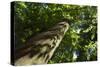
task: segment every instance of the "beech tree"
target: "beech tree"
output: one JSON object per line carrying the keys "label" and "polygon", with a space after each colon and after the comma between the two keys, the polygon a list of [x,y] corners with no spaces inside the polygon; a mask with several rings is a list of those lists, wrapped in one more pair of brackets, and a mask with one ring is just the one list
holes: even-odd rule
{"label": "beech tree", "polygon": [[[14,8],[14,15],[15,33],[15,55],[15,63],[16,65],[31,64],[39,64],[46,63],[44,64],[61,63],[71,62],[90,61],[96,61],[97,59],[97,8],[96,6],[92,6],[86,5],[88,6],[83,5],[79,6],[81,5],[59,4],[49,3],[51,4],[46,3],[42,3],[24,2],[13,2],[15,3]],[[53,41],[55,41],[58,40],[60,41],[55,42],[56,46],[53,45]],[[63,34],[60,35],[61,29],[63,33]],[[49,50],[53,50],[54,51],[50,51],[51,55],[49,54]],[[25,61],[25,60],[29,60],[31,62]],[[70,27],[68,29],[68,31],[66,27]],[[63,27],[65,28],[63,31]],[[58,47],[57,49],[57,45],[59,45]],[[39,57],[41,58],[37,58],[37,56]],[[63,26],[64,24],[65,26],[65,27]],[[30,57],[30,58],[28,57],[29,55]],[[33,60],[31,59],[32,57],[33,59]],[[66,29],[67,31],[64,30]],[[57,31],[59,30],[60,32]],[[34,45],[36,46],[31,46]],[[36,59],[33,58],[35,57]],[[25,63],[20,63],[23,62]],[[36,43],[35,41],[36,39]],[[21,59],[25,59],[23,60]]]}

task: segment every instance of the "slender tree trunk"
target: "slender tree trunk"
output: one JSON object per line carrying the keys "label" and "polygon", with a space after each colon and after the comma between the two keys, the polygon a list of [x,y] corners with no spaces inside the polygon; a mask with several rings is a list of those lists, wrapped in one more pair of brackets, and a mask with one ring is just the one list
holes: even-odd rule
{"label": "slender tree trunk", "polygon": [[68,30],[69,26],[70,25],[66,22],[61,22],[57,24],[57,25],[50,29],[46,32],[41,33],[34,37],[33,37],[26,43],[24,47],[20,48],[15,50],[15,65],[25,65],[40,64],[47,64],[48,60],[50,60],[50,59],[52,56],[54,52],[59,45],[61,41],[64,36],[65,32]]}

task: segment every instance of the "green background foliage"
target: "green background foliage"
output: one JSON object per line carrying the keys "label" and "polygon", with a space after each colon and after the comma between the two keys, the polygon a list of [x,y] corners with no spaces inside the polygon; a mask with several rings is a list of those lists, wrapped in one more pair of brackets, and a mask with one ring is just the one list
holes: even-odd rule
{"label": "green background foliage", "polygon": [[57,24],[59,22],[64,20],[62,19],[69,19],[70,28],[69,29],[66,33],[64,37],[59,46],[55,52],[53,56],[49,62],[48,62],[49,64],[54,63],[74,62],[85,61],[92,61],[97,60],[97,7],[95,6],[82,6],[76,5],[58,4],[54,4],[42,3],[24,2],[15,2],[14,10],[15,32],[15,48],[18,48],[24,45],[25,45],[26,41],[38,34],[42,32],[46,31],[50,28]]}

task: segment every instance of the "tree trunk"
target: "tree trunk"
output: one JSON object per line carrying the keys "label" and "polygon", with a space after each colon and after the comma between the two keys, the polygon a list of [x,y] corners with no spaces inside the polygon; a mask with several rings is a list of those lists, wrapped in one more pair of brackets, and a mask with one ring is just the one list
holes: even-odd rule
{"label": "tree trunk", "polygon": [[15,59],[14,57],[15,61],[15,65],[25,65],[40,64],[47,64],[48,61],[48,59],[49,61],[52,56],[54,52],[59,45],[65,33],[68,29],[69,28],[69,24],[66,22],[61,22],[59,23],[55,26],[47,31],[48,32],[44,32],[40,34],[39,34],[36,36],[31,38],[26,44],[24,44],[26,45],[21,48],[15,50]]}

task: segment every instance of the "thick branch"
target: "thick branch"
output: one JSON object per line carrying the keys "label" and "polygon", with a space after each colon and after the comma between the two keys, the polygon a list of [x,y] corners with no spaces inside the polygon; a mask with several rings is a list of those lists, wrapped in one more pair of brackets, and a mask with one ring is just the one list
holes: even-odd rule
{"label": "thick branch", "polygon": [[69,24],[66,22],[61,22],[57,24],[57,25],[50,29],[46,32],[41,33],[36,36],[31,38],[26,44],[25,46],[19,49],[15,50],[15,65],[24,65],[39,64],[45,64],[49,61],[47,60],[50,60],[54,52],[59,45],[65,33],[68,29],[69,28]]}

